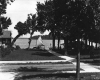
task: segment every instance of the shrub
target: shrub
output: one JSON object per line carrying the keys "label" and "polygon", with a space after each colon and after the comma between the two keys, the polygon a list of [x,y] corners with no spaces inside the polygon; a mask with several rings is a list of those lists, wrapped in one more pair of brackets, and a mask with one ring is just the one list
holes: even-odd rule
{"label": "shrub", "polygon": [[5,56],[10,54],[12,50],[11,47],[6,47],[5,49],[2,45],[0,48],[0,57],[5,57]]}
{"label": "shrub", "polygon": [[18,45],[16,45],[16,50],[20,49],[20,46]]}

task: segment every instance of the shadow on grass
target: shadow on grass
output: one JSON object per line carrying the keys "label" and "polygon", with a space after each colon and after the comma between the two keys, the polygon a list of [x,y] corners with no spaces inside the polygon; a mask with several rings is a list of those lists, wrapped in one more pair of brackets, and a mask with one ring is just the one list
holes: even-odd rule
{"label": "shadow on grass", "polygon": [[48,50],[42,49],[25,49],[23,50],[30,51],[46,51]]}
{"label": "shadow on grass", "polygon": [[[38,77],[40,78],[53,78],[51,77],[57,78],[71,78],[71,77],[75,78],[76,74],[74,73],[57,73],[55,74],[44,74],[32,75],[26,75],[19,77],[17,77],[13,80],[22,80],[33,79],[34,77],[34,79]],[[51,80],[52,80],[53,79],[51,79]],[[61,79],[59,79],[59,80],[60,80]]]}
{"label": "shadow on grass", "polygon": [[[48,80],[46,79],[51,80],[76,80],[76,73],[57,73],[55,74],[45,74],[31,75],[25,75],[19,76],[21,77],[16,76],[14,80]],[[100,80],[100,73],[81,73],[80,76],[80,80]]]}
{"label": "shadow on grass", "polygon": [[94,59],[89,61],[87,60],[82,61],[82,62],[87,63],[93,65],[100,66],[100,60],[96,60]]}
{"label": "shadow on grass", "polygon": [[94,54],[96,55],[94,55],[87,57],[83,57],[81,58],[81,62],[88,63],[88,64],[100,66],[100,55]]}
{"label": "shadow on grass", "polygon": [[47,52],[44,51],[40,51],[42,52],[36,52],[31,54],[31,55],[35,55],[44,56],[49,56],[47,57],[56,56],[52,54],[46,51]]}
{"label": "shadow on grass", "polygon": [[15,71],[20,72],[36,72],[34,71],[38,72],[46,70],[43,68],[31,67],[29,68],[25,67],[21,67],[17,69],[15,69]]}

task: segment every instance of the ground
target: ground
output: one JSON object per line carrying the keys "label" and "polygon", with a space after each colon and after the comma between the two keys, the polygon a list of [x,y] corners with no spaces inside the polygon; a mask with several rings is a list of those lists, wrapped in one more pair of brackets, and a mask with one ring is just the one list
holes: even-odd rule
{"label": "ground", "polygon": [[1,57],[1,61],[22,61],[35,60],[62,60],[62,59],[52,54],[45,50],[33,50],[19,49],[21,50],[16,50],[12,52],[8,55],[2,58]]}
{"label": "ground", "polygon": [[[28,50],[22,49],[20,50],[16,50],[12,52],[12,53],[1,59],[0,64],[0,76],[2,76],[0,80],[48,80],[76,80],[76,61],[75,56],[71,57],[67,56],[63,56],[59,54],[49,50],[50,51],[44,50]],[[99,58],[92,58],[89,56],[82,56],[81,58],[80,79],[81,80],[100,80],[100,70]],[[11,79],[12,77],[14,79]],[[6,74],[6,78],[5,76]],[[10,79],[8,79],[9,77]],[[90,70],[92,71],[89,71]],[[8,75],[10,76],[7,76]]]}

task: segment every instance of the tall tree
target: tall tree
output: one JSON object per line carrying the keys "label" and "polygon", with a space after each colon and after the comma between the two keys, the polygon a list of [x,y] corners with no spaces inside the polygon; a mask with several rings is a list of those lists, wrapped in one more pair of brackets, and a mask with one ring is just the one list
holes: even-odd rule
{"label": "tall tree", "polygon": [[89,36],[90,41],[95,41],[93,42],[98,43],[99,42],[100,44],[100,38],[96,36],[99,36],[100,30],[100,0],[89,0],[88,2],[88,6],[90,6],[92,8],[95,22],[95,29],[92,28],[91,30],[92,30],[90,34],[91,35],[93,36]]}
{"label": "tall tree", "polygon": [[53,50],[55,47],[55,35],[56,29],[56,25],[54,17],[54,5],[52,0],[48,0],[47,2],[47,0],[43,3],[37,3],[37,16],[38,14],[37,23],[38,25],[41,30],[50,30],[50,32],[51,30],[50,35],[52,35],[53,41]]}
{"label": "tall tree", "polygon": [[[100,0],[53,0],[53,3],[51,6],[51,4],[49,5],[48,3],[49,7],[46,6],[48,5],[43,4],[44,9],[39,9],[41,10],[37,12],[43,12],[43,15],[41,16],[45,16],[43,20],[44,20],[44,23],[43,24],[47,25],[47,22],[50,26],[53,22],[53,28],[49,28],[53,30],[53,34],[55,30],[56,31],[57,31],[57,27],[62,33],[64,38],[65,44],[65,49],[66,49],[68,45],[68,41],[69,39],[73,39],[76,40],[76,38],[78,42],[77,47],[78,45],[77,50],[78,50],[77,59],[77,76],[78,80],[79,80],[79,76],[80,62],[80,39],[83,38],[87,41],[87,39],[91,39],[93,42],[93,37],[90,37],[94,31],[95,29],[97,32],[96,27],[98,27],[98,23],[100,22]],[[51,0],[49,0],[45,2],[49,3],[47,2],[51,1],[52,2]],[[53,13],[52,16],[50,16],[51,14],[49,13]],[[53,5],[52,9],[51,7]],[[47,8],[48,10],[45,9]],[[48,13],[47,15],[45,14]],[[94,34],[96,35],[95,32]],[[47,30],[47,27],[46,28]],[[86,45],[87,47],[87,44]]]}
{"label": "tall tree", "polygon": [[28,44],[29,43],[28,49],[29,47],[30,49],[31,39],[32,41],[32,36],[37,29],[36,26],[37,28],[36,23],[36,18],[37,20],[36,15],[37,14],[28,14],[28,19],[27,17],[26,24],[28,28],[29,26],[29,32],[30,36]]}
{"label": "tall tree", "polygon": [[[11,25],[11,21],[10,18],[9,19],[5,17],[4,19],[3,14],[6,14],[6,8],[7,8],[7,4],[11,4],[11,2],[13,2],[14,0],[0,0],[0,35],[1,35],[2,31],[3,28],[7,28],[8,27],[8,25]],[[1,20],[4,20],[4,21]],[[4,22],[4,21],[6,21]],[[8,19],[8,20],[7,19]],[[6,23],[5,23],[6,22]]]}
{"label": "tall tree", "polygon": [[23,23],[19,21],[15,26],[14,28],[18,31],[18,35],[14,38],[11,44],[12,46],[14,44],[17,39],[21,36],[26,34],[29,33],[29,27],[26,26],[26,23]]}
{"label": "tall tree", "polygon": [[[80,63],[80,43],[79,39],[83,37],[84,33],[86,35],[84,36],[86,40],[88,38],[90,31],[93,31],[91,30],[95,29],[95,23],[93,9],[89,6],[85,0],[64,0],[62,1],[58,0],[54,0],[55,5],[56,9],[55,12],[56,10],[56,15],[57,15],[56,17],[61,26],[60,27],[62,26],[62,29],[61,30],[63,34],[65,37],[65,48],[67,48],[66,45],[68,45],[68,41],[69,37],[71,38],[73,37],[78,40],[78,45],[77,43],[78,47],[78,52],[77,57],[78,55],[77,60],[77,76],[78,80],[79,80],[79,69],[80,65],[79,67]],[[67,44],[66,42],[67,40]]]}

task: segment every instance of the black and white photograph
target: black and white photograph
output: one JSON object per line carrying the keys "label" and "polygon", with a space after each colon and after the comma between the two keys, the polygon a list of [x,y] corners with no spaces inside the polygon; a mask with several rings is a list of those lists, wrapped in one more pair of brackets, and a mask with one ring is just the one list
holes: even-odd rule
{"label": "black and white photograph", "polygon": [[0,0],[0,80],[100,80],[100,0]]}

